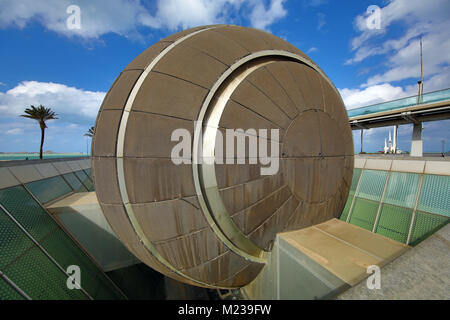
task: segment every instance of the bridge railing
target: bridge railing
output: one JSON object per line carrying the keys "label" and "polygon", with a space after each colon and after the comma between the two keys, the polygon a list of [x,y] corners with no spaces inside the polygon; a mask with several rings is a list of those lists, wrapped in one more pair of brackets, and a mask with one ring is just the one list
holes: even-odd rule
{"label": "bridge railing", "polygon": [[380,103],[368,106],[347,110],[348,116],[350,118],[363,115],[376,113],[386,111],[394,110],[416,105],[424,104],[446,100],[450,100],[450,88],[445,89],[426,93],[421,96],[416,95],[387,102]]}

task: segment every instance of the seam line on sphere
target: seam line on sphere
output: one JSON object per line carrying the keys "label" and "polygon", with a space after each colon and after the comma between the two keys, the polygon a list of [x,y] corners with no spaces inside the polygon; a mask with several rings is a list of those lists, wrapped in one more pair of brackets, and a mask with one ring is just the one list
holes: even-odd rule
{"label": "seam line on sphere", "polygon": [[[275,81],[276,81],[281,89],[282,89],[286,96],[292,104],[297,111],[297,113],[298,115],[298,110],[295,103],[294,102],[286,90],[286,89],[281,83],[273,74],[266,65],[265,68],[268,73],[269,73],[274,80]],[[296,116],[297,116],[297,114],[294,118],[294,120]]]}
{"label": "seam line on sphere", "polygon": [[226,34],[227,33],[223,33],[219,31],[219,28],[215,30],[212,30],[212,32],[218,33],[220,34],[229,40],[232,41],[242,48],[247,51],[248,54],[252,54],[252,51],[251,51],[233,38],[228,37]]}
{"label": "seam line on sphere", "polygon": [[[261,93],[277,108],[290,120],[292,120],[286,112],[270,97],[261,89],[254,83],[251,81],[247,79],[246,79],[248,83],[258,90]],[[265,68],[264,66],[263,68]]]}
{"label": "seam line on sphere", "polygon": [[[297,81],[294,77],[291,71],[286,65],[287,64],[283,64],[283,66],[290,76],[291,79],[295,85],[295,87],[298,93],[299,93],[303,100],[303,102],[305,102],[305,98],[303,93],[299,86],[298,82]],[[297,105],[296,103],[295,105],[296,107],[299,112],[301,112],[301,111]]]}
{"label": "seam line on sphere", "polygon": [[155,240],[151,242],[156,245],[160,245],[168,242],[172,242],[172,241],[184,239],[189,237],[200,233],[210,228],[210,226],[208,225],[204,227],[203,227],[189,233],[184,233],[186,234],[179,235],[165,239],[159,240]]}
{"label": "seam line on sphere", "polygon": [[[266,200],[271,197],[281,192],[283,188],[287,187],[287,184],[284,184],[284,185],[272,192],[265,197],[252,204],[246,208],[237,212],[232,214],[231,217],[234,217],[244,213],[249,209],[250,209]],[[291,192],[290,192],[291,194],[293,193]]]}
{"label": "seam line on sphere", "polygon": [[252,112],[269,122],[273,124],[273,125],[279,129],[284,131],[286,129],[281,126],[275,123],[259,113],[247,106],[243,104],[232,98],[230,98],[229,101],[232,101],[247,109]]}
{"label": "seam line on sphere", "polygon": [[162,71],[155,70],[151,70],[151,72],[156,73],[162,74],[168,76],[178,79],[200,87],[204,89],[209,91],[210,89],[199,84],[177,76],[170,74],[166,73]]}
{"label": "seam line on sphere", "polygon": [[282,229],[283,231],[287,229],[287,228],[291,222],[292,219],[295,215],[295,213],[304,202],[302,200],[298,199],[296,200],[300,202],[299,203],[296,207],[290,214],[285,224]]}
{"label": "seam line on sphere", "polygon": [[254,229],[248,233],[248,236],[251,236],[267,222],[279,212],[290,200],[294,198],[296,200],[293,194],[291,192],[291,195],[275,210],[271,215],[261,222],[261,224]]}
{"label": "seam line on sphere", "polygon": [[[215,260],[217,260],[226,254],[233,251],[231,251],[227,248],[226,250],[215,257],[207,260],[199,264],[194,266],[189,266],[191,267],[180,269],[183,271],[191,270],[191,269],[206,265],[207,264],[213,262]],[[240,258],[244,259],[243,257]]]}
{"label": "seam line on sphere", "polygon": [[230,66],[230,65],[222,61],[216,57],[205,51],[197,47],[191,45],[185,44],[180,44],[180,46],[185,47],[187,47],[200,52],[215,60],[220,63],[228,67]]}

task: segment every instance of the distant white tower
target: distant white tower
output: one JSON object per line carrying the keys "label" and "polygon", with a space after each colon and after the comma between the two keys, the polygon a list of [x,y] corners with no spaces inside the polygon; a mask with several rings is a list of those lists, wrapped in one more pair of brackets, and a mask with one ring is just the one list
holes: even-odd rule
{"label": "distant white tower", "polygon": [[389,149],[387,145],[387,141],[385,137],[384,152],[384,154],[387,154],[389,151]]}

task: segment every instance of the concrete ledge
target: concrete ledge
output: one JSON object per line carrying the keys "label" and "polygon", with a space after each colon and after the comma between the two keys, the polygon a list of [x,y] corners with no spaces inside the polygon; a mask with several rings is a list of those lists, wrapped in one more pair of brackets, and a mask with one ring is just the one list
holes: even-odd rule
{"label": "concrete ledge", "polygon": [[367,159],[365,165],[365,169],[380,170],[388,171],[391,168],[392,160],[386,159]]}
{"label": "concrete ledge", "polygon": [[58,163],[53,163],[54,167],[57,169],[60,174],[64,174],[69,173],[74,171],[68,166],[69,165],[65,162],[56,162]]}
{"label": "concrete ledge", "polygon": [[400,243],[337,219],[333,219],[324,223],[311,227],[292,232],[279,234],[282,238],[315,261],[342,280],[353,286],[360,282],[363,278],[367,277],[367,267],[371,265],[376,265],[380,267],[388,263],[401,254],[406,251],[410,247]]}
{"label": "concrete ledge", "polygon": [[80,167],[83,169],[87,169],[91,168],[91,164],[90,159],[82,159],[84,160],[79,160]]}
{"label": "concrete ledge", "polygon": [[425,173],[427,174],[446,175],[450,175],[450,162],[441,162],[427,161],[425,167]]}
{"label": "concrete ledge", "polygon": [[22,183],[26,183],[38,180],[44,179],[44,176],[41,175],[35,167],[34,165],[25,165],[27,166],[10,167],[9,169],[14,176]]}
{"label": "concrete ledge", "polygon": [[36,168],[39,172],[44,178],[48,178],[53,177],[59,175],[59,173],[51,163],[42,163],[44,164],[39,164],[35,165]]}
{"label": "concrete ledge", "polygon": [[355,157],[354,168],[400,172],[432,174],[450,176],[450,161],[446,159],[430,157],[423,158],[419,157],[404,157],[389,155],[370,156],[366,155],[356,155]]}
{"label": "concrete ledge", "polygon": [[65,163],[67,163],[67,164],[71,169],[71,171],[77,171],[82,170],[82,169],[78,161],[69,161]]}
{"label": "concrete ledge", "polygon": [[81,156],[79,157],[74,157],[52,158],[41,159],[21,160],[8,160],[0,161],[0,167],[10,167],[28,165],[34,165],[43,163],[47,163],[64,162],[75,160],[85,160],[89,161],[90,157]]}
{"label": "concrete ledge", "polygon": [[263,270],[255,280],[241,290],[248,299],[328,299],[357,284],[363,279],[369,276],[366,269],[372,265],[383,266],[396,259],[411,247],[337,219],[332,219],[321,224],[295,231],[277,234],[275,245]]}
{"label": "concrete ledge", "polygon": [[400,172],[419,173],[423,173],[426,161],[410,160],[393,160],[392,166],[391,170],[395,172]]}
{"label": "concrete ledge", "polygon": [[355,157],[354,162],[354,168],[362,168],[360,169],[364,168],[366,160],[365,158],[359,158]]}
{"label": "concrete ledge", "polygon": [[69,161],[58,159],[53,160],[47,158],[47,160],[9,161],[4,161],[0,167],[0,189],[27,183],[57,176],[72,172],[90,168],[90,159],[85,159]]}
{"label": "concrete ledge", "polygon": [[20,183],[7,168],[0,168],[0,189],[1,189],[14,186],[21,184]]}

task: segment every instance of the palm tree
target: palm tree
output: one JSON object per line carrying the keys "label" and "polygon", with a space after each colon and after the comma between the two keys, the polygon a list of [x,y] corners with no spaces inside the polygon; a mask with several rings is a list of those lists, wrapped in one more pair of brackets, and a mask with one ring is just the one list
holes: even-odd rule
{"label": "palm tree", "polygon": [[95,133],[95,129],[94,126],[92,126],[88,129],[87,133],[84,134],[84,136],[90,137],[92,138]]}
{"label": "palm tree", "polygon": [[45,107],[41,105],[37,108],[32,105],[31,104],[31,108],[27,108],[24,110],[24,114],[20,116],[32,119],[38,121],[41,129],[41,133],[40,154],[40,159],[44,158],[43,157],[43,148],[45,133],[45,128],[47,128],[46,121],[49,120],[58,119],[56,113],[50,110],[52,109],[48,108],[45,108]]}

